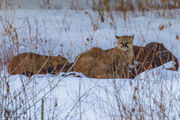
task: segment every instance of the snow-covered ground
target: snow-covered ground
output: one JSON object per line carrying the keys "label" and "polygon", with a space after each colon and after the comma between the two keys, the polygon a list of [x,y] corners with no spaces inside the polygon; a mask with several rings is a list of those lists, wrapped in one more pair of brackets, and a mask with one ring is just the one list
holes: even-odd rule
{"label": "snow-covered ground", "polygon": [[[22,75],[9,76],[5,67],[1,72],[1,87],[0,108],[1,118],[9,116],[13,119],[27,119],[31,118],[35,120],[41,118],[42,102],[44,105],[44,119],[54,120],[52,119],[63,120],[77,119],[84,120],[105,120],[138,119],[154,120],[161,119],[180,119],[180,71],[169,71],[165,70],[164,65],[155,69],[142,73],[133,80],[127,79],[98,79],[88,78],[78,73],[83,77],[79,78],[71,76],[63,77],[60,72],[59,75],[36,75],[30,78],[28,78]],[[173,53],[178,59],[180,62],[180,39],[176,39],[180,34],[180,10],[169,11],[167,17],[158,16],[159,11],[154,11],[148,12],[143,16],[139,13],[127,13],[126,21],[124,21],[122,13],[116,12],[112,12],[114,19],[114,21],[109,17],[105,15],[105,23],[101,22],[97,12],[87,11],[89,15],[85,14],[85,11],[59,10],[17,10],[15,11],[1,11],[0,14],[0,51],[2,55],[0,58],[5,61],[13,55],[30,51],[41,54],[52,55],[56,55],[60,54],[66,57],[72,63],[77,55],[95,46],[107,49],[117,46],[115,35],[135,35],[134,45],[144,46],[148,43],[153,42],[158,42],[163,43],[165,47]],[[97,30],[93,31],[93,24],[96,24]],[[7,34],[7,29],[10,29],[11,34]],[[165,27],[160,30],[161,26]],[[92,19],[88,16],[92,16]]]}

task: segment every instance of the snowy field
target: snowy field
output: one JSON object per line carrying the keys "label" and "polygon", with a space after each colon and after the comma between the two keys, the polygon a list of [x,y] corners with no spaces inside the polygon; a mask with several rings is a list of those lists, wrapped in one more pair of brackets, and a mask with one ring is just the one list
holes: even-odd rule
{"label": "snowy field", "polygon": [[[170,71],[166,70],[164,65],[155,69],[142,73],[132,80],[128,79],[98,79],[88,78],[80,73],[81,78],[72,76],[62,77],[61,73],[58,75],[35,75],[30,78],[20,75],[15,75],[11,76],[7,73],[6,66],[1,69],[0,83],[1,93],[0,110],[1,119],[5,119],[7,116],[11,119],[16,119],[21,120],[25,119],[40,120],[43,116],[45,120],[121,120],[125,119],[158,120],[180,120],[180,71]],[[117,46],[115,35],[135,35],[134,45],[143,46],[151,42],[159,42],[164,44],[164,46],[176,56],[180,63],[180,37],[180,14],[180,10],[167,11],[167,15],[163,17],[158,14],[162,11],[155,11],[147,12],[143,15],[140,13],[127,13],[126,22],[124,19],[122,13],[116,12],[112,12],[113,20],[105,14],[105,23],[101,22],[97,12],[91,11],[53,10],[17,10],[13,11],[0,11],[0,57],[4,63],[17,54],[31,51],[36,53],[48,55],[61,55],[67,58],[70,62],[74,62],[75,57],[79,54],[95,46],[107,49]],[[97,30],[92,29],[94,24]]]}

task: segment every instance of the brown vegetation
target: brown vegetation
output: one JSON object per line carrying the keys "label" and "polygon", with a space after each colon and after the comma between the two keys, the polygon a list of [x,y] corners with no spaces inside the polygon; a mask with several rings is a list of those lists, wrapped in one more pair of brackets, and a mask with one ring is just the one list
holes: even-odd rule
{"label": "brown vegetation", "polygon": [[114,10],[118,10],[123,12],[124,11],[133,11],[135,10],[142,11],[156,9],[161,9],[165,10],[168,9],[179,8],[180,6],[180,2],[177,0],[160,0],[162,1],[154,0],[112,0],[114,1],[108,0],[98,0],[95,2],[94,0],[93,5],[93,9],[95,10],[100,8],[103,9],[101,8],[106,8],[107,10],[106,6],[108,6],[108,9]]}
{"label": "brown vegetation", "polygon": [[138,46],[134,46],[134,49],[135,61],[139,62],[135,69],[132,69],[131,73],[133,77],[135,77],[141,73],[147,70],[151,70],[152,69],[160,66],[168,62],[173,61],[175,62],[174,67],[170,68],[165,68],[168,70],[175,70],[177,71],[179,67],[179,64],[177,59],[170,51],[165,48],[163,44],[155,42],[153,42],[148,44],[144,47]]}
{"label": "brown vegetation", "polygon": [[20,54],[12,58],[12,59],[9,64],[8,69],[9,74],[13,75],[16,74],[22,74],[27,76],[31,76],[35,74],[44,74],[48,73],[55,74],[61,72],[67,72],[69,69],[71,65],[69,63],[65,58],[59,55],[57,56],[51,56],[41,55],[33,53],[29,52],[31,53],[26,53]]}
{"label": "brown vegetation", "polygon": [[0,0],[0,9],[2,9],[3,0]]}

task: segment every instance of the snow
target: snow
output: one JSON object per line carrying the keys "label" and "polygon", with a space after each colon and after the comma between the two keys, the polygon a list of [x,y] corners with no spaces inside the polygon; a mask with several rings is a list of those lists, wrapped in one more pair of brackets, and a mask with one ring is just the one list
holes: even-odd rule
{"label": "snow", "polygon": [[[154,69],[144,72],[132,80],[128,79],[100,79],[88,78],[79,72],[78,74],[83,77],[77,77],[71,76],[63,77],[61,72],[57,75],[52,75],[48,74],[44,75],[35,75],[30,78],[20,75],[8,75],[6,68],[0,72],[1,74],[1,87],[2,90],[0,99],[4,99],[8,101],[0,103],[1,106],[10,106],[8,108],[10,112],[19,108],[16,112],[21,115],[19,119],[27,119],[31,117],[33,119],[41,119],[41,107],[42,98],[45,100],[44,105],[45,109],[44,114],[45,119],[61,119],[74,120],[78,119],[87,120],[100,120],[105,119],[109,120],[116,119],[121,119],[121,117],[130,116],[130,112],[135,108],[135,112],[131,112],[134,119],[144,114],[144,119],[152,119],[151,114],[154,119],[157,119],[165,113],[169,119],[179,119],[180,103],[180,71],[169,71],[165,69],[165,66],[171,66],[172,62]],[[127,19],[126,23],[123,19],[122,13],[113,12],[115,28],[108,23],[112,20],[106,16],[106,20],[103,24],[98,17],[98,13],[90,10],[87,11],[93,18],[94,22],[97,22],[98,27],[97,32],[93,30],[92,22],[88,15],[84,13],[86,11],[58,10],[29,10],[6,11],[1,11],[0,14],[1,18],[0,33],[4,33],[4,25],[7,26],[6,20],[13,25],[11,26],[17,29],[18,39],[15,43],[18,42],[18,46],[12,42],[8,35],[0,35],[0,51],[2,54],[1,59],[5,57],[10,57],[11,53],[15,55],[29,51],[42,54],[51,55],[56,55],[60,54],[66,57],[72,63],[77,55],[95,46],[105,49],[114,48],[117,44],[114,35],[130,35],[134,34],[135,36],[134,45],[138,45],[143,46],[151,42],[158,42],[163,43],[165,47],[173,53],[178,59],[180,62],[180,53],[179,48],[180,44],[180,40],[176,39],[176,35],[180,35],[179,31],[180,25],[180,14],[173,14],[172,18],[156,16],[156,12],[152,13],[147,12],[144,16],[127,13]],[[159,30],[160,25],[166,26],[163,30]],[[180,10],[174,10],[175,13],[180,13]],[[2,95],[7,97],[10,99],[2,98]],[[86,40],[88,38],[92,40],[90,42]],[[118,102],[120,102],[120,108],[118,108]],[[127,108],[124,110],[123,105]]]}

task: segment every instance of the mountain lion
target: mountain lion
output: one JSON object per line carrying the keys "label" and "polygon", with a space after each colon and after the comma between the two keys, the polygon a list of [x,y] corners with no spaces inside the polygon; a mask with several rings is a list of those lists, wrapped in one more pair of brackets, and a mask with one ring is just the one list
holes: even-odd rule
{"label": "mountain lion", "polygon": [[44,74],[48,73],[52,74],[56,74],[60,72],[67,72],[71,65],[69,63],[67,59],[59,55],[57,56],[51,56],[41,55],[34,53],[29,52],[27,53],[23,53],[13,57],[10,62],[8,67],[8,71],[10,75],[21,74],[25,75],[30,77],[31,76],[35,74]]}
{"label": "mountain lion", "polygon": [[101,52],[101,53],[95,60],[93,64],[94,64],[90,70],[90,74],[92,74],[92,77],[99,78],[114,78],[118,77],[123,78],[129,78],[129,65],[132,64],[133,58],[133,43],[134,35],[132,36],[115,36],[117,39],[118,45],[119,46],[111,49],[105,50],[103,51],[105,52]]}

